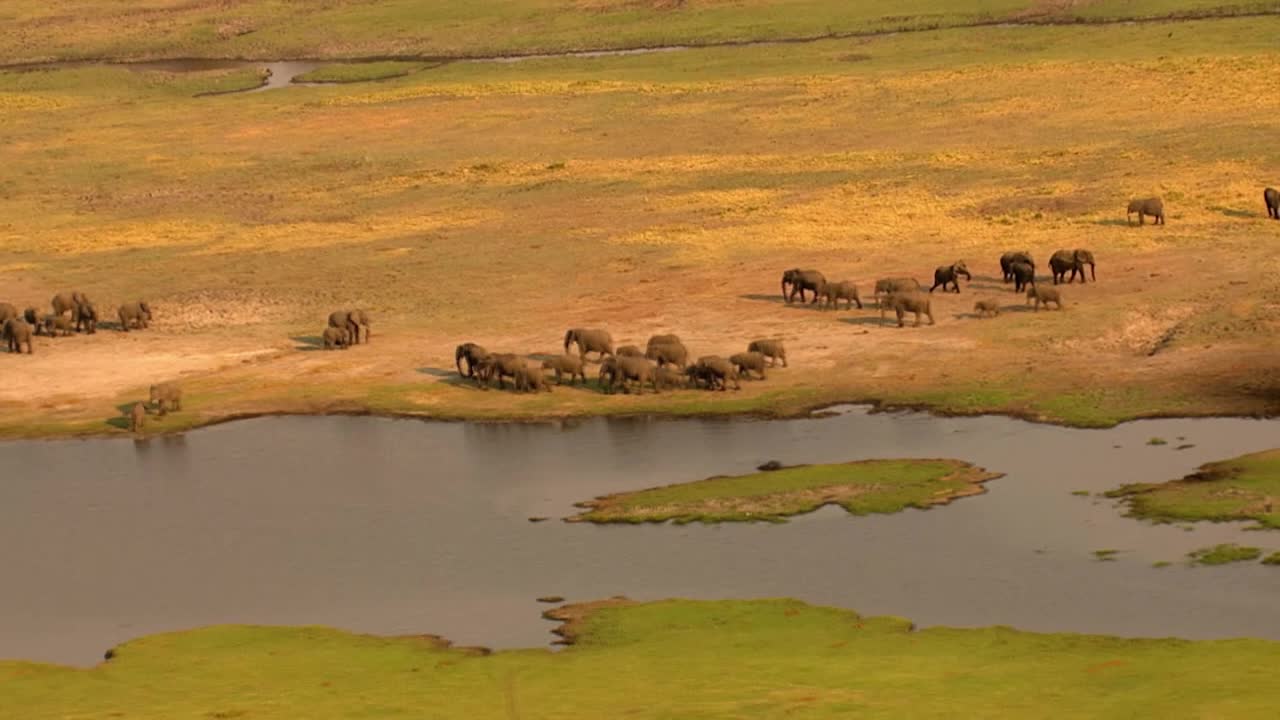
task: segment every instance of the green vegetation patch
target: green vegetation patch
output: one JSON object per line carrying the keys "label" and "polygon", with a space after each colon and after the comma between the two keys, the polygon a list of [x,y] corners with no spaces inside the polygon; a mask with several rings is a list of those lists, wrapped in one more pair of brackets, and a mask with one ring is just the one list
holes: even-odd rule
{"label": "green vegetation patch", "polygon": [[338,63],[326,65],[295,77],[293,82],[349,83],[379,80],[404,76],[425,68],[428,64],[420,62],[386,61],[382,62],[350,63]]}
{"label": "green vegetation patch", "polygon": [[740,476],[722,476],[694,482],[605,496],[576,505],[588,510],[567,520],[606,523],[755,521],[783,522],[786,517],[810,512],[829,504],[839,505],[852,514],[891,513],[910,507],[923,509],[959,498],[984,492],[982,483],[1001,476],[956,460],[873,460],[839,464],[797,466]]}
{"label": "green vegetation patch", "polygon": [[21,718],[250,718],[261,720],[308,718],[464,718],[480,720],[515,718],[839,718],[1044,717],[1050,707],[1054,718],[1154,717],[1272,718],[1280,695],[1270,674],[1280,661],[1280,643],[1254,639],[1203,641],[1030,633],[999,627],[977,629],[915,628],[903,618],[860,616],[854,612],[782,599],[710,602],[675,600],[635,605],[622,600],[550,610],[548,616],[568,622],[561,631],[575,643],[565,651],[519,650],[486,654],[448,646],[430,637],[380,638],[315,627],[289,628],[225,626],[147,637],[120,645],[113,660],[89,670],[14,662],[0,663],[0,690],[6,716]]}
{"label": "green vegetation patch", "polygon": [[1106,493],[1107,497],[1120,498],[1129,503],[1130,515],[1159,522],[1190,520],[1228,521],[1254,520],[1263,528],[1280,529],[1280,448],[1204,465],[1197,472],[1179,480],[1162,483],[1130,484]]}
{"label": "green vegetation patch", "polygon": [[1261,557],[1262,552],[1259,548],[1239,545],[1232,543],[1226,543],[1193,551],[1187,554],[1193,564],[1208,565],[1218,565],[1255,560]]}
{"label": "green vegetation patch", "polygon": [[1269,555],[1262,560],[1262,564],[1267,565],[1280,566],[1280,550]]}

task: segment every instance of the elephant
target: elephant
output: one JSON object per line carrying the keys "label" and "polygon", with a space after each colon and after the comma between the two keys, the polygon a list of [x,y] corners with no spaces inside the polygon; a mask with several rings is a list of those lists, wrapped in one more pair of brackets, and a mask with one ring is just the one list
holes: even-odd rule
{"label": "elephant", "polygon": [[1139,218],[1139,225],[1143,225],[1145,216],[1149,215],[1154,218],[1153,224],[1165,225],[1165,213],[1162,201],[1159,197],[1150,197],[1148,198],[1134,199],[1130,201],[1127,207],[1126,221],[1131,224],[1131,216],[1136,213]]}
{"label": "elephant", "polygon": [[904,327],[904,316],[907,311],[915,314],[915,327],[919,327],[921,323],[921,315],[927,315],[930,320],[930,325],[935,325],[935,320],[932,312],[930,296],[921,292],[910,292],[906,293],[897,293],[887,296],[886,303],[881,303],[881,316],[883,320],[886,308],[892,308],[897,316],[898,327]]}
{"label": "elephant", "polygon": [[787,367],[786,351],[783,342],[777,339],[758,339],[749,343],[747,350],[749,352],[757,352],[770,359],[770,367],[774,367],[780,359],[783,367]]}
{"label": "elephant", "polygon": [[141,402],[135,402],[131,408],[129,414],[129,430],[134,433],[140,433],[144,428],[146,417],[146,406]]}
{"label": "elephant", "polygon": [[642,358],[647,354],[638,347],[634,345],[625,345],[617,348],[614,353],[617,357],[635,357]]}
{"label": "elephant", "polygon": [[[483,362],[489,355],[488,350],[477,344],[468,342],[457,346],[455,352],[455,362],[459,374],[464,377],[474,377],[477,366]],[[468,364],[464,372],[461,362],[465,359]]]}
{"label": "elephant", "polygon": [[41,329],[48,337],[71,336],[74,332],[74,327],[69,317],[65,315],[57,315],[49,314],[44,317],[36,327],[36,333],[40,334]]}
{"label": "elephant", "polygon": [[688,350],[683,344],[678,342],[672,343],[665,343],[650,345],[644,356],[649,359],[655,361],[660,367],[670,364],[676,365],[683,370],[687,366],[688,358]]}
{"label": "elephant", "polygon": [[1025,251],[1010,251],[1002,254],[1000,261],[1003,277],[1003,281],[1007,283],[1015,279],[1012,269],[1014,263],[1021,262],[1032,267],[1034,273],[1035,264],[1029,252]]}
{"label": "elephant", "polygon": [[708,389],[714,390],[718,384],[721,391],[726,391],[729,379],[735,383],[735,390],[741,390],[739,375],[735,366],[730,362],[719,356],[703,356],[698,359],[696,363],[686,368],[686,374],[695,387],[700,383],[705,383]]}
{"label": "elephant", "polygon": [[531,364],[526,361],[521,364],[514,377],[515,390],[521,392],[537,392],[542,391],[551,392],[552,390],[543,373],[541,364]]}
{"label": "elephant", "polygon": [[173,383],[163,383],[150,386],[149,402],[157,407],[159,415],[163,415],[169,410],[181,410],[183,393],[181,387]]}
{"label": "elephant", "polygon": [[934,289],[941,286],[946,293],[948,284],[953,285],[956,293],[960,292],[958,280],[958,276],[963,275],[967,280],[971,281],[972,279],[966,265],[962,259],[953,264],[948,266],[940,266],[935,270],[934,277],[934,283],[928,292],[932,293]]}
{"label": "elephant", "polygon": [[581,377],[582,384],[586,384],[586,378],[583,362],[580,357],[566,354],[546,359],[542,362],[542,368],[554,371],[557,384],[563,384],[563,376],[568,374],[570,385]]}
{"label": "elephant", "polygon": [[331,313],[328,318],[328,326],[347,330],[350,334],[351,344],[360,344],[360,331],[361,327],[354,316],[352,311],[340,310]]}
{"label": "elephant", "polygon": [[[1088,280],[1084,271],[1084,265],[1089,265],[1095,281],[1094,262],[1093,255],[1090,251],[1082,249],[1071,250],[1063,249],[1054,253],[1049,262],[1050,268],[1053,274],[1053,284],[1059,284],[1059,282],[1073,282],[1078,272],[1083,283]],[[1071,273],[1069,281],[1066,276],[1068,269]]]}
{"label": "elephant", "polygon": [[740,376],[746,379],[751,379],[751,372],[759,373],[759,380],[766,380],[765,369],[765,359],[764,355],[758,352],[749,351],[732,355],[729,360],[736,368]]}
{"label": "elephant", "polygon": [[483,383],[483,387],[487,388],[491,380],[496,378],[500,389],[504,389],[503,377],[511,377],[514,383],[520,370],[526,366],[523,359],[513,353],[489,354],[481,362],[475,375],[477,386]]}
{"label": "elephant", "polygon": [[1050,287],[1040,288],[1033,284],[1027,288],[1026,294],[1028,305],[1034,298],[1035,304],[1034,310],[1038,312],[1042,304],[1048,307],[1048,302],[1056,303],[1058,311],[1063,309],[1060,293],[1058,289]]}
{"label": "elephant", "polygon": [[345,328],[331,327],[326,327],[322,334],[323,346],[325,350],[340,349],[347,349],[351,343],[351,338],[350,331]]}
{"label": "elephant", "polygon": [[1035,273],[1034,266],[1025,262],[1017,261],[1010,266],[1010,270],[1015,284],[1015,292],[1020,292],[1029,285],[1035,285]]}
{"label": "elephant", "polygon": [[859,309],[863,308],[855,283],[851,281],[843,281],[832,283],[826,283],[822,288],[822,294],[826,299],[825,309],[838,308],[839,300],[847,300],[847,309],[853,309],[855,302]]}
{"label": "elephant", "polygon": [[683,345],[682,341],[677,335],[671,334],[655,335],[650,337],[646,346],[646,350],[650,349],[656,345]]}
{"label": "elephant", "polygon": [[624,392],[630,393],[628,381],[636,381],[638,395],[642,394],[645,382],[651,383],[655,393],[660,393],[656,375],[657,366],[643,357],[627,356],[615,356],[613,364],[613,375],[610,390],[615,390],[620,386]]}
{"label": "elephant", "polygon": [[676,370],[670,367],[660,365],[654,370],[656,384],[660,387],[673,388],[679,388],[685,384],[687,377],[683,370]]}
{"label": "elephant", "polygon": [[801,303],[805,302],[805,290],[811,290],[814,294],[810,304],[817,302],[819,293],[826,284],[825,276],[817,270],[790,269],[784,272],[781,283],[782,294],[785,301],[789,304],[793,302],[798,293]]}
{"label": "elephant", "polygon": [[[36,335],[40,334],[42,322],[37,309],[33,307],[28,307],[23,312],[22,317],[28,324],[34,326]],[[5,319],[0,319],[0,323],[4,323]],[[3,315],[4,310],[0,310],[0,315]]]}
{"label": "elephant", "polygon": [[922,291],[923,289],[919,281],[913,278],[905,277],[898,277],[894,278],[884,278],[877,280],[874,293],[878,305],[882,304],[882,297],[889,294],[913,291]]}
{"label": "elephant", "polygon": [[612,338],[609,332],[599,329],[574,328],[567,331],[564,338],[564,349],[567,354],[571,345],[576,344],[580,355],[585,361],[587,352],[598,352],[598,360],[602,360],[605,355],[614,355],[614,348]]}
{"label": "elephant", "polygon": [[77,304],[73,312],[73,319],[76,331],[91,334],[96,333],[96,329],[99,318],[96,306],[86,298],[81,302]]}
{"label": "elephant", "polygon": [[20,317],[12,317],[4,322],[2,334],[10,353],[21,353],[22,344],[26,344],[27,354],[33,354],[33,328]]}
{"label": "elephant", "polygon": [[992,300],[979,300],[974,303],[973,310],[981,317],[997,317],[1000,313],[1000,307],[998,301]]}
{"label": "elephant", "polygon": [[[371,333],[371,321],[368,312],[360,309],[349,311],[348,316],[349,320],[357,325],[357,331],[355,340],[358,345],[360,342],[367,343],[370,341]],[[360,331],[363,331],[363,339],[359,338]]]}
{"label": "elephant", "polygon": [[1269,218],[1280,220],[1280,190],[1268,186],[1264,191],[1264,200]]}
{"label": "elephant", "polygon": [[74,315],[77,306],[81,304],[90,302],[89,298],[84,293],[77,291],[58,293],[51,301],[52,308],[54,313],[59,315],[70,312]]}
{"label": "elephant", "polygon": [[152,313],[147,302],[143,301],[122,304],[118,310],[121,330],[128,333],[131,326],[135,326],[139,329],[146,329],[152,318]]}
{"label": "elephant", "polygon": [[601,360],[598,372],[598,384],[602,390],[607,393],[611,391],[612,386],[618,373],[616,356],[610,356]]}
{"label": "elephant", "polygon": [[20,317],[16,307],[8,303],[0,303],[0,326],[1,326],[10,319]]}

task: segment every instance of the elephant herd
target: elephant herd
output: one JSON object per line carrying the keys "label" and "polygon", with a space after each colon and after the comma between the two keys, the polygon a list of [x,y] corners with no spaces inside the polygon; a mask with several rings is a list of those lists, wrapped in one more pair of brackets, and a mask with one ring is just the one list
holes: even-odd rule
{"label": "elephant herd", "polygon": [[329,315],[328,322],[322,333],[323,348],[327,350],[345,349],[354,344],[368,343],[370,338],[370,318],[366,310],[337,310]]}
{"label": "elephant herd", "polygon": [[740,379],[766,379],[766,367],[788,366],[784,343],[777,339],[760,339],[748,343],[746,351],[725,358],[717,355],[702,356],[692,361],[690,352],[678,336],[670,334],[652,336],[643,350],[635,345],[615,346],[611,333],[603,329],[573,328],[565,333],[563,354],[537,358],[507,353],[491,353],[481,346],[470,342],[456,346],[455,363],[459,375],[473,380],[478,387],[487,388],[496,380],[499,388],[505,388],[504,379],[511,378],[513,389],[519,392],[552,391],[548,376],[553,376],[557,384],[587,383],[586,366],[589,354],[594,353],[598,364],[598,385],[606,394],[618,391],[643,393],[647,384],[655,393],[674,388],[701,388],[724,391],[732,384],[735,390],[741,388]]}
{"label": "elephant herd", "polygon": [[[70,336],[76,333],[96,334],[100,318],[97,306],[84,292],[70,291],[57,294],[51,300],[51,313],[41,313],[34,307],[29,307],[20,313],[14,305],[0,301],[0,330],[8,352],[34,354],[33,336],[43,335],[53,338]],[[117,311],[118,329],[125,332],[135,329],[146,329],[152,319],[152,310],[146,301],[135,301],[121,304]]]}

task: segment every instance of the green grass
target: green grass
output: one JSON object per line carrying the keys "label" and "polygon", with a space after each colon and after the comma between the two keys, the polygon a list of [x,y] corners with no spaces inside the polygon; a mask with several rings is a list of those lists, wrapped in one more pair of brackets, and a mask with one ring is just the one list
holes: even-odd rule
{"label": "green grass", "polygon": [[1187,554],[1193,564],[1206,565],[1218,565],[1255,560],[1262,556],[1262,551],[1257,547],[1242,546],[1232,543],[1226,543],[1210,547],[1198,549]]}
{"label": "green grass", "polygon": [[1280,498],[1280,448],[1204,465],[1196,473],[1176,481],[1127,485],[1107,493],[1107,497],[1120,498],[1128,503],[1130,516],[1161,522],[1196,520],[1213,521],[1254,520],[1263,528],[1280,528],[1280,504],[1274,498]]}
{"label": "green grass", "polygon": [[999,476],[955,460],[872,460],[840,464],[798,466],[740,476],[715,477],[704,480],[606,496],[577,504],[588,510],[568,520],[602,523],[678,522],[783,521],[788,517],[809,512],[833,503],[856,515],[897,512],[909,507],[924,509],[957,498],[983,492],[981,484]]}
{"label": "green grass", "polygon": [[1173,562],[1167,561],[1157,561],[1151,564],[1153,568],[1163,568],[1171,566]]}
{"label": "green grass", "polygon": [[713,720],[761,718],[1043,718],[1222,717],[1271,720],[1280,697],[1271,671],[1280,661],[1280,644],[1261,640],[1192,641],[1023,632],[1003,627],[972,629],[932,628],[916,630],[904,618],[874,617],[787,600],[701,602],[676,600],[634,605],[613,602],[591,610],[568,608],[576,644],[561,652],[519,650],[483,655],[420,638],[380,638],[315,627],[291,628],[224,626],[142,638],[119,646],[114,660],[89,670],[13,662],[0,663],[0,691],[6,715],[23,720],[225,718],[284,720],[464,718],[471,720],[523,718],[682,718]]}
{"label": "green grass", "polygon": [[1167,441],[1162,438],[1158,437],[1153,437],[1148,439],[1146,443],[1149,446],[1159,446],[1168,445]]}
{"label": "green grass", "polygon": [[417,62],[384,61],[380,62],[352,63],[341,63],[325,65],[295,77],[294,82],[348,83],[381,80],[408,75],[427,67],[427,63]]}
{"label": "green grass", "polygon": [[1114,561],[1120,551],[1115,549],[1105,549],[1101,550],[1096,550],[1092,552],[1096,560],[1101,561]]}
{"label": "green grass", "polygon": [[1262,559],[1262,564],[1267,565],[1280,565],[1280,550],[1269,555]]}

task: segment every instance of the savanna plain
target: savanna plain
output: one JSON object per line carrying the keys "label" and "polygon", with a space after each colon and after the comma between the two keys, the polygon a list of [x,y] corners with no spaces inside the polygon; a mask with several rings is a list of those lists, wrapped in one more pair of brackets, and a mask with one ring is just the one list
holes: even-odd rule
{"label": "savanna plain", "polygon": [[[305,12],[281,2],[13,2],[0,16],[0,301],[46,310],[55,293],[82,289],[106,309],[145,298],[155,311],[149,330],[35,339],[34,355],[1,354],[0,437],[27,438],[125,434],[124,410],[159,381],[183,384],[184,408],[148,424],[147,432],[177,431],[242,416],[277,413],[379,413],[455,419],[514,420],[609,414],[801,414],[830,403],[858,401],[960,414],[997,413],[1094,428],[1150,416],[1276,415],[1280,402],[1280,222],[1267,218],[1261,190],[1278,183],[1280,4],[1182,1],[849,3],[821,1],[323,2]],[[1278,698],[1258,669],[1275,666],[1280,646],[1264,641],[1125,640],[992,629],[911,631],[909,622],[781,601],[691,603],[577,605],[561,611],[573,648],[487,654],[420,638],[371,638],[318,629],[219,628],[136,640],[94,670],[0,662],[0,696],[27,717],[424,717],[745,717],[890,717],[1006,714],[1021,717],[1273,717]],[[784,339],[790,362],[738,391],[605,395],[593,383],[536,394],[484,391],[457,376],[454,347],[470,340],[494,351],[556,354],[568,327],[607,327],[620,345],[676,332],[696,355],[739,353],[754,338]],[[873,308],[829,311],[782,300],[778,281],[786,268],[820,268],[830,280],[853,279],[867,303],[877,277],[913,276],[929,286],[935,267],[963,259],[973,274],[958,293],[932,293],[936,325],[900,328]],[[1063,309],[1032,311],[1001,277],[1002,252],[1028,249],[1040,267],[1060,248],[1093,250],[1098,281],[1062,285]],[[260,61],[305,57],[323,63],[307,80],[342,81],[257,92],[259,65],[175,71],[118,62],[192,57]],[[324,352],[318,339],[330,310],[360,307],[373,315],[371,343]],[[541,57],[499,63],[462,58],[669,45],[706,46],[636,55]],[[1166,225],[1128,225],[1129,198],[1161,195]],[[980,319],[971,308],[979,298],[998,301],[1000,316]]]}

